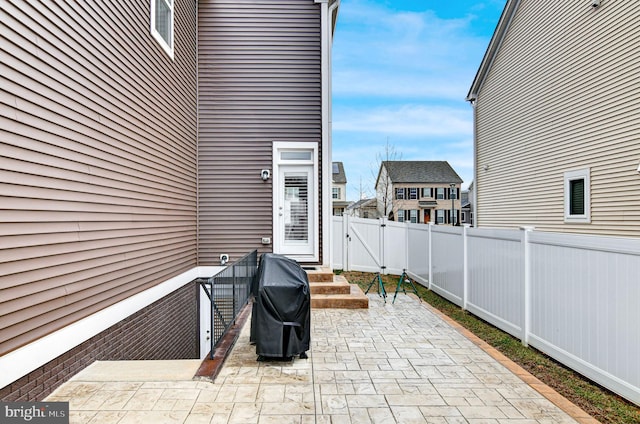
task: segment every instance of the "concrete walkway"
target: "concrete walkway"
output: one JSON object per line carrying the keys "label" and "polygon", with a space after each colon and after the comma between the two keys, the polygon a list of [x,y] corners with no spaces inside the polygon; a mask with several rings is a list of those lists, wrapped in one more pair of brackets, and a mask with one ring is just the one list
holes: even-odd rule
{"label": "concrete walkway", "polygon": [[[313,309],[310,359],[290,362],[256,362],[255,347],[249,344],[250,321],[245,325],[231,354],[214,383],[192,380],[200,361],[154,361],[96,362],[54,392],[47,401],[70,401],[71,423],[242,423],[276,424],[349,423],[392,423],[557,424],[578,422],[546,398],[524,381],[491,356],[436,313],[413,297],[399,294],[395,304],[383,303],[377,294],[370,294],[370,308],[366,310]],[[596,422],[569,403],[567,409],[582,422]]]}

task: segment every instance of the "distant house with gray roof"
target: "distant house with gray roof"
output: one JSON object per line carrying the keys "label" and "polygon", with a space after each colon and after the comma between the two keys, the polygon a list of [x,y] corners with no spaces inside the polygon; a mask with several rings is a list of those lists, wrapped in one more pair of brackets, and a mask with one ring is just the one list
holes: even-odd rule
{"label": "distant house with gray roof", "polygon": [[377,208],[380,215],[399,222],[428,223],[459,225],[461,205],[460,198],[460,189],[463,181],[447,161],[382,161],[376,181],[376,188]]}
{"label": "distant house with gray roof", "polygon": [[334,216],[342,216],[346,208],[350,203],[346,198],[346,191],[347,179],[343,164],[342,162],[332,162],[332,207]]}
{"label": "distant house with gray roof", "polygon": [[352,203],[346,208],[345,213],[351,216],[362,218],[376,219],[380,217],[377,208],[377,198],[365,198]]}

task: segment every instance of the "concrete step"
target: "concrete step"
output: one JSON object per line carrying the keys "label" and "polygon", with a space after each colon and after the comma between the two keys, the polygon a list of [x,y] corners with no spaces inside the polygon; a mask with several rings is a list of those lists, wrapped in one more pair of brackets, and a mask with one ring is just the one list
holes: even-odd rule
{"label": "concrete step", "polygon": [[333,277],[333,281],[329,282],[310,282],[310,289],[312,295],[317,294],[350,294],[351,289],[349,284],[345,277],[338,275]]}
{"label": "concrete step", "polygon": [[309,282],[332,282],[334,277],[333,272],[330,268],[326,267],[314,266],[303,266],[307,274]]}
{"label": "concrete step", "polygon": [[325,308],[350,309],[367,309],[369,301],[368,297],[362,291],[357,284],[349,284],[350,290],[349,294],[311,294],[311,307],[316,309]]}

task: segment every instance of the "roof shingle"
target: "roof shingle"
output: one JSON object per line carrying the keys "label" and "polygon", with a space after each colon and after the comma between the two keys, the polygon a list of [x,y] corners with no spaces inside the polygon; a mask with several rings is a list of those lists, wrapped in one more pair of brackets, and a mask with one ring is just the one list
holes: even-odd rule
{"label": "roof shingle", "polygon": [[382,164],[386,169],[390,178],[393,183],[462,183],[463,181],[450,165],[447,161],[383,161]]}

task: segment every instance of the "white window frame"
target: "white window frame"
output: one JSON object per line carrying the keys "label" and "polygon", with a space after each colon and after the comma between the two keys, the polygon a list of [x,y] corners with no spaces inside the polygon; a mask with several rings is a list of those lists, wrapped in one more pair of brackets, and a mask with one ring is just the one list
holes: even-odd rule
{"label": "white window frame", "polygon": [[404,222],[405,220],[405,215],[404,217],[405,211],[403,209],[399,209],[397,215],[397,222]]}
{"label": "white window frame", "polygon": [[405,189],[403,188],[395,188],[395,199],[398,200],[405,200]]}
{"label": "white window frame", "polygon": [[[174,49],[175,29],[174,25],[175,9],[174,10],[175,0],[151,0],[151,4],[150,8],[151,12],[150,27],[151,34],[170,57],[173,61],[174,57]],[[169,44],[156,29],[156,10],[158,2],[162,2],[167,5],[170,11],[170,37]]]}
{"label": "white window frame", "polygon": [[445,195],[445,188],[443,187],[439,187],[437,188],[436,189],[436,200],[446,200]]}
{"label": "white window frame", "polygon": [[418,188],[409,188],[409,200],[417,200],[418,198]]}
{"label": "white window frame", "polygon": [[409,221],[412,223],[418,223],[418,210],[414,209],[410,209],[412,210],[409,210]]}
{"label": "white window frame", "polygon": [[[569,171],[564,173],[564,223],[591,223],[590,204],[590,168],[586,168],[584,169]],[[570,189],[570,185],[571,181],[580,180],[584,180],[584,214],[579,215],[570,213],[570,200],[571,196]]]}
{"label": "white window frame", "polygon": [[457,187],[452,187],[454,188],[450,188],[449,193],[450,194],[449,199],[457,200]]}
{"label": "white window frame", "polygon": [[333,187],[332,190],[332,199],[336,200],[340,199],[340,188],[338,187]]}
{"label": "white window frame", "polygon": [[437,209],[436,212],[436,224],[444,224],[445,222],[445,210],[441,209]]}

